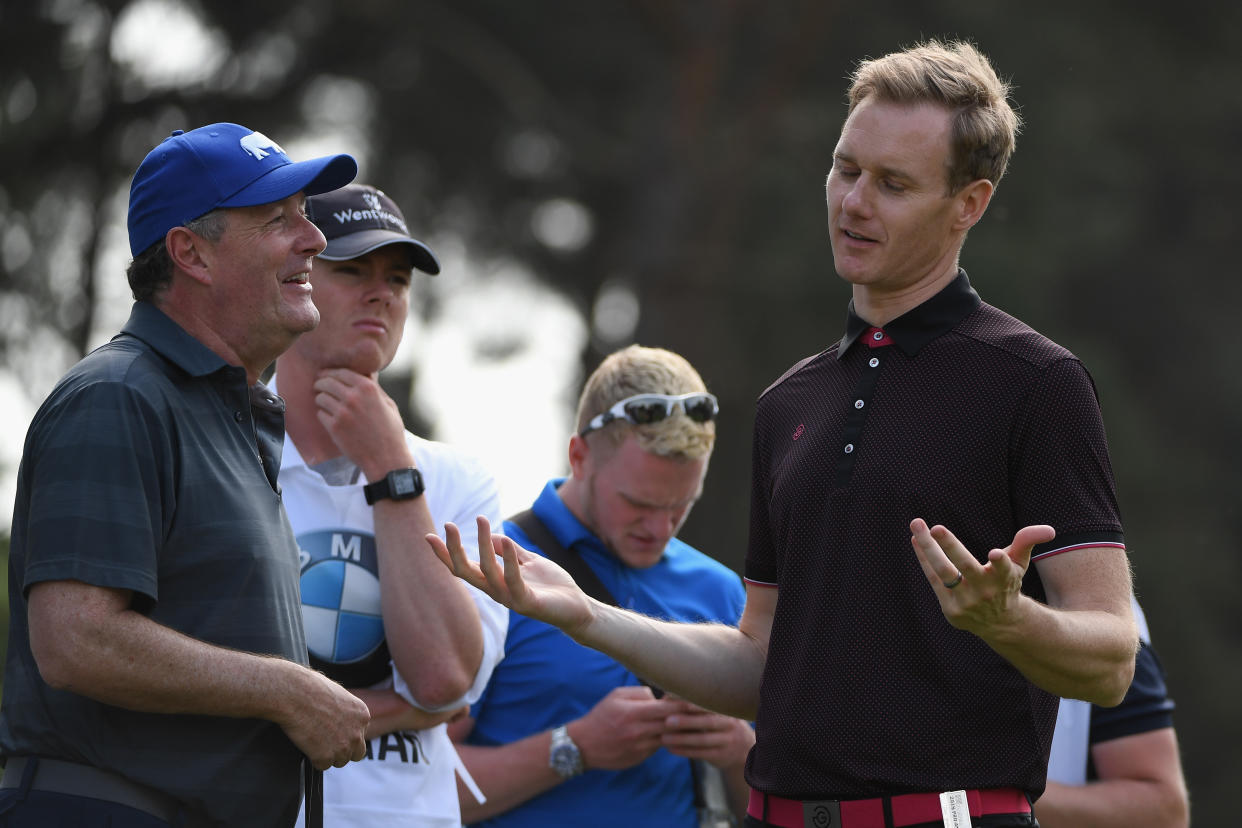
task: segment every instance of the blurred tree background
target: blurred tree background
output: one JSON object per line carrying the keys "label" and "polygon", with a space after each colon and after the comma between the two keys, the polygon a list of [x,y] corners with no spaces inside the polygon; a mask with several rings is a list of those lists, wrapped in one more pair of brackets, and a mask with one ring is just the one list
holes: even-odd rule
{"label": "blurred tree background", "polygon": [[[563,471],[563,445],[577,384],[605,353],[631,341],[673,348],[695,362],[723,403],[720,438],[705,493],[682,536],[740,570],[745,545],[751,411],[756,396],[790,364],[839,338],[848,292],[831,269],[822,186],[843,117],[845,78],[857,60],[932,36],[973,39],[1011,80],[1026,123],[1010,173],[966,246],[962,261],[982,295],[1077,352],[1092,370],[1103,405],[1139,592],[1168,670],[1197,822],[1227,824],[1234,778],[1242,771],[1242,718],[1234,710],[1242,673],[1236,638],[1242,528],[1236,498],[1242,347],[1227,338],[1242,301],[1235,251],[1239,238],[1237,149],[1242,145],[1242,7],[1229,3],[1045,2],[1018,12],[1008,4],[880,0],[851,7],[828,0],[599,0],[591,2],[253,0],[243,5],[147,0],[5,0],[0,7],[0,362],[9,441],[2,472],[10,495],[25,422],[63,369],[115,330],[126,314],[124,212],[129,178],[144,154],[172,130],[224,119],[276,137],[296,157],[346,150],[362,160],[361,180],[382,185],[403,207],[412,227],[456,267],[422,287],[414,320],[435,360],[409,361],[385,376],[415,422],[441,438],[474,442],[486,458],[494,445],[529,443],[533,418],[554,419],[556,451],[538,463],[537,476]],[[436,370],[455,374],[451,394],[425,392]],[[538,383],[516,368],[533,362],[560,381]],[[479,414],[471,431],[451,429],[470,409]]]}

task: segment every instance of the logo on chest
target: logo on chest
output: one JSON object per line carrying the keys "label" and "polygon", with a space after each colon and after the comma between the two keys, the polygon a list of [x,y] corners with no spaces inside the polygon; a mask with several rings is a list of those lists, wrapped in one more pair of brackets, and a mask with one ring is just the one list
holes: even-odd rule
{"label": "logo on chest", "polygon": [[310,532],[298,535],[302,612],[308,648],[313,666],[348,687],[368,686],[386,678],[390,669],[382,617],[376,546],[372,535],[335,528]]}

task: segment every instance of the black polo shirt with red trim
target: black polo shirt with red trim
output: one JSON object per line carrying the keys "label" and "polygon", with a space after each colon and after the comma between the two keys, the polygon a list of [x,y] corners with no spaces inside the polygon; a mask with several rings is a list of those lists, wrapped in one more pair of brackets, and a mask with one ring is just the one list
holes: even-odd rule
{"label": "black polo shirt with red trim", "polygon": [[[878,330],[849,310],[846,334],[838,344],[797,364],[759,397],[754,428],[751,525],[745,572],[748,581],[780,587],[757,717],[757,744],[747,764],[747,781],[759,791],[796,799],[846,799],[924,791],[1003,787],[1042,793],[1057,704],[979,638],[949,626],[911,547],[909,522],[916,517],[947,526],[981,562],[991,549],[1007,546],[1019,527],[1050,523],[1058,536],[1035,551],[1036,558],[1090,546],[1124,545],[1101,413],[1091,377],[1076,357],[1023,323],[980,300],[963,271],[944,291]],[[1045,594],[1035,566],[1025,577],[1023,591],[1041,601]]]}

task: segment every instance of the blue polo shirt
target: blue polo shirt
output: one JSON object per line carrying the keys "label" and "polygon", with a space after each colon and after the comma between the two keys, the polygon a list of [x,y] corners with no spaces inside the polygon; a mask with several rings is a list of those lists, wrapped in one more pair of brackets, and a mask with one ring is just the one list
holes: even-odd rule
{"label": "blue polo shirt", "polygon": [[17,485],[9,563],[11,621],[0,724],[0,752],[7,756],[40,755],[107,768],[173,796],[207,817],[232,826],[293,824],[300,797],[300,753],[275,723],[253,719],[151,714],[114,707],[71,692],[55,690],[42,681],[30,650],[26,600],[32,584],[65,579],[134,592],[134,608],[162,625],[219,646],[306,662],[298,589],[298,554],[276,483],[283,437],[283,402],[260,385],[248,389],[244,369],[226,363],[151,304],[139,302],[119,336],[86,357],[64,376],[37,412],[28,431]]}
{"label": "blue polo shirt", "polygon": [[[577,643],[554,627],[510,612],[505,656],[496,668],[487,689],[472,709],[475,724],[468,743],[484,746],[504,745],[582,717],[613,688],[640,684],[634,674],[613,659]],[[677,539],[670,541],[660,562],[644,570],[623,565],[566,507],[557,492],[561,479],[548,482],[531,509],[563,546],[578,552],[623,607],[657,618],[689,622],[717,622],[736,625],[746,597],[738,574]],[[478,823],[489,828],[586,824],[596,828],[668,827],[691,828],[697,825],[689,761],[661,749],[643,762],[624,771],[588,770],[502,815]],[[540,552],[515,523],[505,521],[504,532],[525,548]]]}

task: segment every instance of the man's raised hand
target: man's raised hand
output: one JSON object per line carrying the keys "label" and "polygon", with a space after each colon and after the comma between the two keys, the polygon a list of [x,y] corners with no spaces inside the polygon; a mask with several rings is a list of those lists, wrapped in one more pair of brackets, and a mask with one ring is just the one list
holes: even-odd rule
{"label": "man's raised hand", "polygon": [[532,618],[557,626],[572,636],[575,630],[584,629],[594,617],[594,603],[577,585],[565,570],[546,558],[519,546],[510,538],[492,533],[488,519],[480,515],[477,519],[480,556],[478,564],[468,558],[459,529],[452,523],[446,523],[444,539],[431,532],[425,536],[436,555],[455,575],[510,609]]}
{"label": "man's raised hand", "polygon": [[953,626],[987,638],[989,633],[1014,624],[1016,613],[1020,612],[1021,584],[1029,566],[1032,548],[1055,537],[1053,528],[1046,525],[1027,526],[1018,530],[1009,546],[991,550],[986,563],[981,564],[947,528],[939,525],[929,528],[925,521],[917,517],[910,524],[912,545],[924,572],[937,597],[946,618]]}

